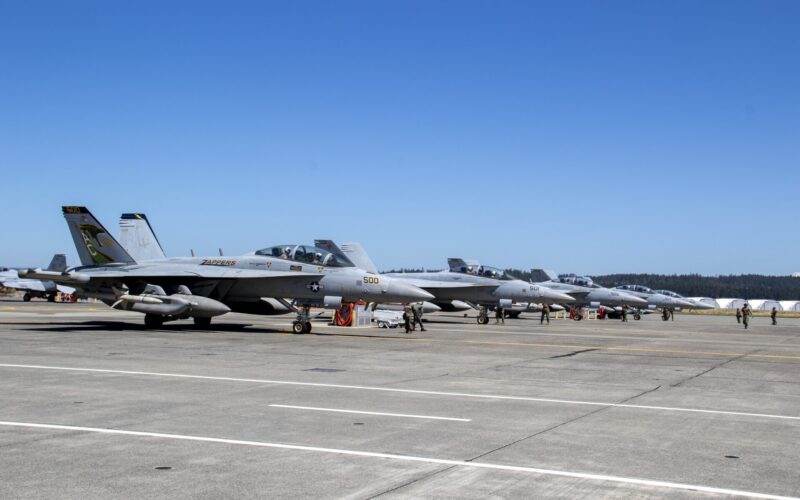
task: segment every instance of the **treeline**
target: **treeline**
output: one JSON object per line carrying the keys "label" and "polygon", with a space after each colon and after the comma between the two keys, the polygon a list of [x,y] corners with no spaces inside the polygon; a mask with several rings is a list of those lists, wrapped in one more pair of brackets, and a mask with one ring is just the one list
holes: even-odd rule
{"label": "treeline", "polygon": [[800,279],[789,276],[772,276],[749,274],[743,275],[703,276],[694,274],[686,275],[626,274],[613,274],[592,278],[599,284],[605,286],[612,286],[631,283],[644,285],[656,289],[669,289],[686,296],[696,296],[720,298],[767,299],[780,300],[800,300]]}

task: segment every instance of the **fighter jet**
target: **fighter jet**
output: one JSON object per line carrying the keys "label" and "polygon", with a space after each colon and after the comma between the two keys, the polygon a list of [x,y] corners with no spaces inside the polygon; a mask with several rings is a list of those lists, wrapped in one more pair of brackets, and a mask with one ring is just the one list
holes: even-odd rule
{"label": "fighter jet", "polygon": [[[56,296],[59,292],[64,293],[72,293],[74,289],[57,284],[50,280],[24,279],[20,278],[17,270],[6,268],[0,268],[0,284],[3,287],[17,290],[25,292],[23,296],[23,301],[28,302],[31,298],[38,297],[46,298],[51,302],[55,301]],[[48,271],[61,272],[67,268],[66,262],[66,258],[64,254],[55,254],[47,268]]]}
{"label": "fighter jet", "polygon": [[647,302],[647,307],[651,309],[661,308],[670,310],[681,309],[688,309],[694,307],[693,303],[686,299],[682,299],[670,296],[653,290],[643,285],[621,285],[613,288],[615,290],[620,290],[626,293],[645,299]]}
{"label": "fighter jet", "polygon": [[[432,293],[435,297],[434,303],[444,310],[456,308],[459,303],[466,303],[480,311],[477,320],[479,324],[488,324],[488,307],[511,307],[514,302],[543,302],[552,303],[573,302],[572,297],[519,280],[498,269],[476,264],[473,269],[469,269],[462,259],[448,259],[451,269],[447,271],[412,273],[389,273],[382,275],[407,282]],[[328,240],[318,240],[317,244],[338,253],[354,262],[359,267],[377,272],[376,267],[360,244],[353,242],[343,244],[340,248]]]}
{"label": "fighter jet", "polygon": [[[539,285],[568,294],[574,297],[576,307],[625,306],[640,308],[648,306],[646,300],[622,291],[602,287],[594,283],[591,278],[572,274],[555,275],[552,271],[540,269],[531,269],[532,281],[538,281]],[[573,319],[578,320],[582,319],[582,315],[578,310],[573,310]]]}
{"label": "fighter jet", "polygon": [[697,309],[699,310],[712,309],[716,308],[712,305],[708,304],[692,298],[688,298],[669,290],[659,289],[661,290],[654,290],[655,293],[661,294],[666,296],[672,298],[679,300],[684,301],[690,305],[683,308],[687,309]]}
{"label": "fighter jet", "polygon": [[[111,307],[145,313],[145,326],[156,327],[169,320],[193,318],[197,326],[210,327],[211,318],[232,311],[259,314],[272,314],[276,312],[271,302],[261,298],[271,298],[299,314],[292,326],[294,333],[311,332],[309,309],[313,304],[336,308],[343,302],[369,301],[376,302],[407,302],[431,299],[433,295],[406,283],[373,275],[356,268],[348,261],[323,250],[304,245],[282,245],[258,250],[250,254],[236,257],[197,257],[161,258],[137,262],[85,207],[66,206],[63,212],[78,252],[82,265],[62,272],[35,270],[20,271],[20,277],[46,279],[75,287],[79,296],[99,298]],[[295,299],[290,304],[284,297]]]}

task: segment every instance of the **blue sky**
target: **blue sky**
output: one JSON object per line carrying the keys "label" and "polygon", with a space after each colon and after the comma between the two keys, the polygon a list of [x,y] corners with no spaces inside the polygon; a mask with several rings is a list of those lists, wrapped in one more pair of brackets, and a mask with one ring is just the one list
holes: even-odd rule
{"label": "blue sky", "polygon": [[64,250],[75,264],[75,251],[59,209],[62,204],[85,204],[111,229],[123,211],[146,211],[169,255],[214,254],[220,245],[230,255],[280,243],[308,242],[318,237],[362,241],[379,267],[442,267],[449,256],[475,258],[492,265],[598,274],[610,272],[787,273],[800,270],[800,237],[796,229],[800,172],[800,3],[794,1],[380,2],[7,2],[0,4],[0,160],[3,196],[1,262],[6,265],[45,265],[53,253]]}

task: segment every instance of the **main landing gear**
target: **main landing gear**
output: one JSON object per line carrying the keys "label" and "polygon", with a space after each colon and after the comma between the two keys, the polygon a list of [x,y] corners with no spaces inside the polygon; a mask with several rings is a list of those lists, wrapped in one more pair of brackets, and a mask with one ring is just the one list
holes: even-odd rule
{"label": "main landing gear", "polygon": [[486,325],[489,321],[488,310],[487,306],[483,305],[482,304],[479,308],[479,313],[477,319],[477,323],[482,325]]}
{"label": "main landing gear", "polygon": [[310,333],[312,330],[312,325],[309,318],[310,314],[310,306],[304,305],[297,309],[297,318],[292,325],[292,329],[295,334],[301,334]]}

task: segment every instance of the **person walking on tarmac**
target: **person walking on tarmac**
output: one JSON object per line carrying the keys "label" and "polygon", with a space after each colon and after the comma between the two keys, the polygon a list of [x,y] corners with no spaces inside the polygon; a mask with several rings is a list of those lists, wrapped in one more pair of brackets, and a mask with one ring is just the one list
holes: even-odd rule
{"label": "person walking on tarmac", "polygon": [[506,325],[506,312],[504,311],[502,307],[498,306],[494,308],[494,323],[495,325],[500,324]]}
{"label": "person walking on tarmac", "polygon": [[622,322],[627,322],[627,317],[628,307],[627,305],[623,305],[621,314],[622,316]]}
{"label": "person walking on tarmac", "polygon": [[770,315],[772,321],[772,325],[777,325],[777,311],[776,307],[773,307]]}
{"label": "person walking on tarmac", "polygon": [[543,324],[546,319],[548,326],[550,322],[549,313],[550,309],[548,304],[543,304],[540,321],[540,324]]}
{"label": "person walking on tarmac", "polygon": [[737,324],[740,324],[742,320],[742,312],[740,308],[737,308],[736,311],[736,316]]}
{"label": "person walking on tarmac", "polygon": [[419,324],[421,331],[426,331],[421,320],[421,316],[418,304],[415,303],[411,305],[412,319],[412,331],[416,329],[416,324]]}
{"label": "person walking on tarmac", "polygon": [[752,312],[750,308],[749,304],[745,303],[742,308],[742,319],[744,326],[745,329],[747,329],[749,325],[750,317],[752,316]]}
{"label": "person walking on tarmac", "polygon": [[411,332],[411,321],[410,312],[407,305],[403,305],[403,316],[405,331],[407,334]]}
{"label": "person walking on tarmac", "polygon": [[664,321],[668,321],[669,317],[669,313],[667,308],[665,307],[662,312],[662,320]]}
{"label": "person walking on tarmac", "polygon": [[499,306],[495,308],[495,317],[496,319],[495,324],[504,324],[504,309]]}

